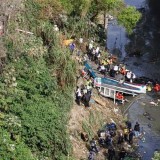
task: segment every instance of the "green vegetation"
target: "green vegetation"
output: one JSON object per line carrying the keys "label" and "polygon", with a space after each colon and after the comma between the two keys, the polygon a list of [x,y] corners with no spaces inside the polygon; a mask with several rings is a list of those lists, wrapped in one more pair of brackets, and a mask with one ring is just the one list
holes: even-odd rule
{"label": "green vegetation", "polygon": [[139,20],[141,18],[141,14],[135,9],[137,8],[131,7],[127,7],[129,8],[125,8],[124,11],[123,9],[120,15],[118,16],[118,20],[119,24],[122,24],[126,29],[129,34],[132,33],[133,29],[136,25],[136,24]]}
{"label": "green vegetation", "polygon": [[[73,35],[82,36],[87,36],[97,31],[88,22],[94,21],[98,13],[94,10],[103,11],[107,11],[115,9],[118,5],[119,0],[112,0],[108,1],[104,0],[97,4],[97,1],[83,0],[77,1],[71,0],[26,0],[16,14],[11,15],[7,25],[7,33],[4,38],[4,42],[7,50],[7,61],[0,79],[0,133],[1,131],[0,140],[0,160],[32,160],[71,159],[72,149],[67,131],[68,114],[72,105],[73,99],[72,92],[75,85],[75,80],[76,66],[74,60],[72,60],[69,49],[61,46],[62,41],[61,37],[69,38]],[[102,123],[101,116],[100,114],[91,113],[88,122],[84,122],[83,126],[86,131],[91,136],[94,129],[93,123],[99,127]],[[58,33],[53,30],[53,24],[59,24],[60,30]],[[17,32],[17,28],[34,33],[32,34],[27,34],[23,32]],[[59,16],[60,14],[64,14],[67,18],[66,20]],[[125,15],[122,21],[125,25]],[[122,12],[124,16],[127,12]],[[136,21],[139,20],[137,16]],[[135,20],[133,24],[135,26]]]}
{"label": "green vegetation", "polygon": [[104,117],[102,113],[98,111],[91,111],[88,118],[84,121],[83,120],[82,126],[83,130],[88,134],[90,141],[97,133],[97,132],[99,129],[100,128],[103,126],[104,121]]}
{"label": "green vegetation", "polygon": [[154,158],[153,156],[152,160],[160,160],[160,152],[158,151],[157,150],[154,154]]}

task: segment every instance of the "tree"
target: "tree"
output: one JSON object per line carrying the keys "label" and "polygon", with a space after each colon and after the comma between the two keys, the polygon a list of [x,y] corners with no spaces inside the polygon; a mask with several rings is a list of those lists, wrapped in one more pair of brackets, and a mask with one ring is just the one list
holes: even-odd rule
{"label": "tree", "polygon": [[137,11],[135,7],[126,7],[128,8],[124,8],[120,14],[118,16],[118,20],[119,24],[123,25],[126,29],[129,34],[131,34],[133,30],[133,29],[141,17],[141,13]]}
{"label": "tree", "polygon": [[123,2],[120,0],[93,0],[91,4],[90,11],[91,16],[91,20],[94,21],[98,14],[101,13],[102,13],[106,14],[106,12],[109,12],[117,8],[119,8],[119,6],[122,6]]}

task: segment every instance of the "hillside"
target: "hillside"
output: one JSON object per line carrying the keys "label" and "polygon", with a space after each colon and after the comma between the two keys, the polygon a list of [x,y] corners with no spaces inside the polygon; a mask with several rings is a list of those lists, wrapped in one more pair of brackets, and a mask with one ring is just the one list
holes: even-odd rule
{"label": "hillside", "polygon": [[[66,0],[1,0],[0,13],[0,34],[1,38],[0,68],[0,119],[1,131],[0,146],[1,160],[48,160],[55,159],[59,160],[64,159],[76,159],[82,155],[76,156],[74,152],[75,146],[74,139],[72,135],[74,131],[77,132],[82,131],[79,124],[83,121],[88,121],[85,116],[89,117],[92,112],[91,110],[83,111],[84,108],[78,108],[78,112],[82,112],[81,116],[75,116],[77,110],[74,101],[74,89],[76,85],[76,77],[78,73],[79,67],[68,46],[64,44],[64,40],[73,39],[77,42],[81,36],[86,40],[91,37],[99,36],[99,32],[96,23],[96,17],[99,13],[95,12],[97,9],[106,11],[109,6],[113,9],[120,8],[117,2],[112,4],[106,0],[103,7],[101,3],[97,5],[97,1],[92,1],[85,0],[74,2]],[[111,113],[111,117],[104,116],[112,111],[107,106],[114,105],[106,100],[107,105],[104,109],[98,104],[92,115],[103,112],[102,116],[106,117],[100,120],[106,122],[117,113]],[[129,8],[129,14],[138,14],[138,18],[129,20],[134,25],[140,16],[135,10]],[[97,122],[97,127],[92,131],[96,132],[99,127],[99,122]],[[125,16],[122,16],[121,23],[125,22]],[[73,121],[77,121],[77,124],[72,125]],[[78,50],[81,46],[77,45]],[[125,6],[121,4],[122,9]],[[125,15],[127,13],[121,12]],[[97,38],[101,39],[102,37]]]}

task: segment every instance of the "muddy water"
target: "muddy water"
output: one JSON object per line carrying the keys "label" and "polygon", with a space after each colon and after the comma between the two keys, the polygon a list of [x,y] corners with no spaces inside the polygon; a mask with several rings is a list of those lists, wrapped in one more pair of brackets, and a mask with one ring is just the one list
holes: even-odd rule
{"label": "muddy water", "polygon": [[[132,35],[128,36],[123,27],[119,26],[115,20],[110,21],[109,23],[107,35],[107,47],[111,53],[117,55],[122,62],[126,64],[127,68],[131,70],[139,77],[145,76],[154,80],[160,81],[160,37],[160,9],[159,11],[160,5],[160,1],[156,0],[152,1],[153,0],[125,0],[125,4],[134,6],[141,11],[143,15],[142,18],[135,29]],[[127,113],[129,118],[132,122],[134,127],[135,122],[138,121],[143,129],[145,133],[144,137],[146,141],[139,140],[139,145],[138,152],[140,152],[143,160],[150,160],[155,150],[160,150],[160,106],[160,101],[158,106],[154,106],[150,104],[150,101],[157,101],[158,97],[160,100],[160,97],[154,94],[148,94],[140,100],[134,102],[129,109]],[[149,113],[150,118],[143,115],[145,112]]]}
{"label": "muddy water", "polygon": [[[160,148],[160,126],[159,122],[160,118],[159,116],[160,110],[160,104],[156,106],[150,104],[151,101],[153,100],[152,97],[148,96],[149,95],[144,95],[143,97],[138,100],[135,100],[133,104],[131,105],[129,110],[128,110],[127,114],[129,118],[132,123],[133,128],[136,122],[139,122],[141,127],[141,132],[145,134],[144,135],[143,138],[139,139],[138,143],[139,147],[137,151],[141,155],[143,160],[151,160],[152,157],[155,150],[159,150]],[[147,117],[146,115],[147,113]]]}

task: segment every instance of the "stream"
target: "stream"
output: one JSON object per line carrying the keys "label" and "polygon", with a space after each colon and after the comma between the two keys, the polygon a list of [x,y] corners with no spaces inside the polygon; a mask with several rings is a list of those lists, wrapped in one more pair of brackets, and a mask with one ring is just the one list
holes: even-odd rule
{"label": "stream", "polygon": [[[160,14],[160,1],[156,0],[125,0],[126,5],[131,5],[136,7],[142,14],[142,18],[135,29],[132,35],[127,35],[124,28],[118,25],[116,20],[109,21],[107,33],[107,43],[106,45],[110,53],[111,53],[119,57],[120,61],[124,63],[128,69],[132,71],[139,77],[145,77],[154,81],[160,81],[160,52],[159,54],[160,46],[160,20],[159,22]],[[136,151],[142,155],[142,160],[151,160],[155,150],[160,150],[160,115],[159,117],[160,111],[160,101],[157,106],[151,105],[150,102],[160,100],[160,95],[153,93],[148,93],[140,99],[133,102],[131,106],[128,110],[127,115],[129,119],[132,123],[133,128],[137,120],[140,124],[141,128],[145,134],[143,140],[139,140],[139,144],[138,151]],[[149,117],[144,116],[145,112],[149,114]]]}

